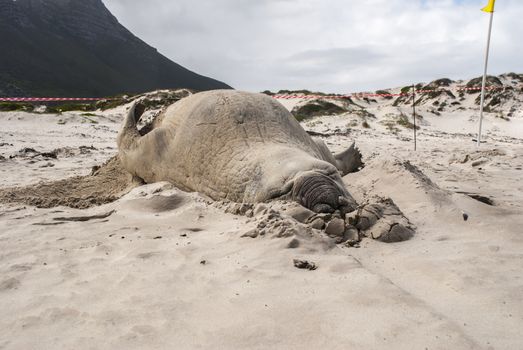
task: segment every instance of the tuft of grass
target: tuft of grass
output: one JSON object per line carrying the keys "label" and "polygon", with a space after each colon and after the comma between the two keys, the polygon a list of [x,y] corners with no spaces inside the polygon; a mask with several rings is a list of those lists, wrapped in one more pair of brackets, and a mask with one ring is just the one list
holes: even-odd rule
{"label": "tuft of grass", "polygon": [[[403,127],[410,129],[414,129],[414,124],[410,122],[408,118],[405,114],[401,114],[397,120],[396,121],[397,124]],[[416,130],[419,130],[419,126],[417,124],[416,126]]]}
{"label": "tuft of grass", "polygon": [[495,117],[506,121],[510,121],[510,119],[507,115],[506,117],[503,112],[498,112]]}
{"label": "tuft of grass", "polygon": [[[379,90],[375,91],[376,94],[380,94],[385,95],[389,94],[392,92],[385,90]],[[382,96],[380,97],[388,100],[393,99],[393,96]]]}
{"label": "tuft of grass", "polygon": [[[328,94],[321,92],[313,92],[309,90],[304,89],[298,90],[291,90],[283,89],[285,90],[280,90],[276,93],[279,94],[292,94],[315,95],[319,95],[324,96]],[[266,91],[263,92],[266,93]]]}
{"label": "tuft of grass", "polygon": [[156,99],[152,99],[146,98],[142,100],[141,99],[141,103],[146,107],[146,110],[156,109],[171,105],[181,99],[181,96],[176,95],[172,94],[162,94]]}
{"label": "tuft of grass", "polygon": [[129,102],[129,100],[125,98],[114,98],[116,99],[106,100],[101,100],[96,103],[96,108],[98,108],[102,110],[103,111],[121,106]]}
{"label": "tuft of grass", "polygon": [[[492,76],[488,75],[487,78],[487,86],[492,87],[503,87],[503,84],[499,78],[495,76]],[[483,77],[482,76],[470,80],[466,85],[466,87],[479,87],[481,86]],[[468,93],[476,93],[479,91],[475,90],[477,91],[471,91]]]}
{"label": "tuft of grass", "polygon": [[450,86],[453,82],[451,79],[447,78],[443,78],[436,80],[429,84],[429,86],[442,87],[446,87]]}
{"label": "tuft of grass", "polygon": [[406,86],[402,88],[401,89],[401,93],[404,94],[409,93],[411,91],[412,87],[413,86]]}
{"label": "tuft of grass", "polygon": [[341,114],[347,112],[347,110],[335,104],[325,101],[314,101],[306,104],[292,111],[292,113],[297,120],[301,121],[317,116],[330,115],[334,115]]}
{"label": "tuft of grass", "polygon": [[307,127],[311,128],[316,126],[318,125],[322,125],[323,123],[323,121],[319,120],[315,120],[317,121],[313,121],[306,123]]}
{"label": "tuft of grass", "polygon": [[355,110],[350,113],[357,115],[364,120],[369,119],[376,119],[376,116],[373,114],[364,109],[359,109],[361,110]]}
{"label": "tuft of grass", "polygon": [[385,121],[381,121],[380,123],[387,127],[388,130],[395,135],[397,135],[398,134],[400,130],[396,127],[396,123],[394,121],[390,120],[383,120]]}
{"label": "tuft of grass", "polygon": [[34,110],[34,106],[33,105],[29,103],[19,102],[0,102],[0,111],[29,111],[29,112]]}
{"label": "tuft of grass", "polygon": [[438,110],[439,112],[443,112],[445,108],[446,106],[447,108],[447,104],[445,101],[443,102],[439,105]]}
{"label": "tuft of grass", "polygon": [[84,117],[84,120],[82,120],[82,124],[83,123],[98,124],[99,122],[88,117]]}
{"label": "tuft of grass", "polygon": [[94,111],[96,108],[94,104],[78,103],[66,103],[64,104],[54,105],[46,107],[46,112],[51,113],[60,114],[64,112],[73,111]]}
{"label": "tuft of grass", "polygon": [[357,127],[358,123],[358,120],[354,119],[350,121],[346,126],[348,129]]}

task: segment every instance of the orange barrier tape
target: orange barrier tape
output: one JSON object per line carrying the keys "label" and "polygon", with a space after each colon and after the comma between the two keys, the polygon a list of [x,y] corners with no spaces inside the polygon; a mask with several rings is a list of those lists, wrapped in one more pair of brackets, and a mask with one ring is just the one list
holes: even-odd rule
{"label": "orange barrier tape", "polygon": [[44,102],[67,101],[89,101],[108,100],[112,100],[109,98],[79,98],[57,97],[41,97],[43,98],[35,97],[0,97],[0,102]]}

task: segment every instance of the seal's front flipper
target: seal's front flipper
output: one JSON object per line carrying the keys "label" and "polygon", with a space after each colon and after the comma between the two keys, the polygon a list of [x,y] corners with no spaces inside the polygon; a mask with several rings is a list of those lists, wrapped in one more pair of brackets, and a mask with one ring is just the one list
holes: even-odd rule
{"label": "seal's front flipper", "polygon": [[351,213],[346,218],[348,224],[359,232],[359,237],[363,236],[388,243],[405,241],[411,238],[414,234],[414,227],[397,206],[390,198],[379,198],[371,198],[372,203],[361,206],[358,210]]}

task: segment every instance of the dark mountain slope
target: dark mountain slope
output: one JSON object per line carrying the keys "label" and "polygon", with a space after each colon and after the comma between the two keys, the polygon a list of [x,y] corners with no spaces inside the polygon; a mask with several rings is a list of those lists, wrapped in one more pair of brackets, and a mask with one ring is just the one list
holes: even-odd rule
{"label": "dark mountain slope", "polygon": [[0,0],[0,96],[18,96],[22,94],[34,96],[106,96],[126,92],[136,93],[164,88],[187,88],[202,90],[229,88],[226,84],[194,73],[171,61],[135,36],[119,23],[100,0]]}

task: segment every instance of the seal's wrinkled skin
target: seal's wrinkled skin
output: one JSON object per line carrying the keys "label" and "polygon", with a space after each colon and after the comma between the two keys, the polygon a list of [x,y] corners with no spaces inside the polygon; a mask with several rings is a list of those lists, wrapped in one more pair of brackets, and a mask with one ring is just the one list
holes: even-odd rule
{"label": "seal's wrinkled skin", "polygon": [[332,155],[323,141],[312,139],[289,112],[278,102],[266,95],[228,90],[217,90],[195,94],[185,98],[168,107],[158,118],[152,131],[142,137],[135,126],[144,110],[140,105],[133,105],[118,136],[119,155],[122,163],[129,172],[147,182],[168,181],[184,190],[201,192],[216,200],[225,200],[254,203],[278,198],[291,199],[316,212],[332,212],[339,210],[346,213],[356,209],[356,203],[344,187],[341,176],[361,166],[361,155],[353,145],[346,151],[336,156]]}

